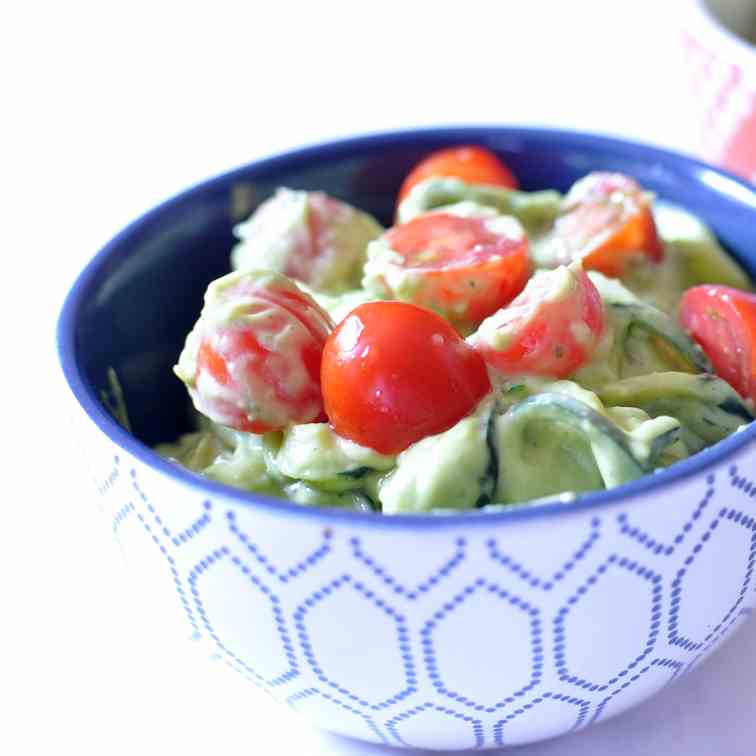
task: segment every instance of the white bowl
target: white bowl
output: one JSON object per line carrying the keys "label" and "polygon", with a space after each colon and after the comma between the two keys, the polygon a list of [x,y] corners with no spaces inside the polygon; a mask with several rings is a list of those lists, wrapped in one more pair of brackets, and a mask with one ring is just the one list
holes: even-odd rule
{"label": "white bowl", "polygon": [[[59,325],[59,356],[77,405],[77,424],[111,528],[134,573],[145,622],[153,623],[155,636],[192,637],[204,652],[221,655],[230,668],[325,729],[378,743],[433,748],[478,748],[526,743],[577,730],[615,715],[645,699],[697,665],[739,627],[753,609],[756,538],[756,430],[753,426],[670,468],[617,489],[494,513],[469,512],[444,516],[384,516],[316,509],[231,489],[185,471],[156,455],[149,445],[178,432],[187,397],[169,371],[209,279],[223,271],[232,239],[234,198],[254,196],[260,202],[278,183],[324,189],[383,217],[390,215],[398,183],[419,156],[448,143],[481,143],[499,152],[528,188],[551,186],[563,190],[581,174],[594,169],[625,170],[662,198],[684,204],[705,219],[751,270],[755,268],[756,189],[686,157],[622,141],[544,129],[462,128],[399,133],[341,141],[254,164],[197,187],[147,214],[115,238],[84,270],[67,299]],[[137,437],[128,433],[107,413],[100,400],[111,364],[122,378]]]}

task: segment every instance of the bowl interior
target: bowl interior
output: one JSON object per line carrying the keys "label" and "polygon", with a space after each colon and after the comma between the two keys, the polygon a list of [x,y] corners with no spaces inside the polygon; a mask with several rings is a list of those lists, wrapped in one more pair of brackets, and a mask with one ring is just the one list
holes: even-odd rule
{"label": "bowl interior", "polygon": [[134,435],[147,445],[171,440],[190,426],[186,391],[171,371],[187,333],[198,316],[207,282],[228,271],[233,226],[280,186],[323,190],[377,216],[385,225],[391,221],[397,189],[410,167],[427,152],[452,143],[482,143],[500,154],[518,176],[524,189],[555,188],[562,190],[590,170],[624,171],[664,199],[679,203],[707,221],[724,244],[753,273],[756,269],[756,190],[725,174],[689,159],[648,147],[595,136],[545,130],[493,128],[453,128],[369,136],[305,149],[244,167],[194,188],[148,213],[119,234],[92,260],[69,296],[60,325],[63,362],[75,366],[87,396],[97,398],[109,389],[108,368],[114,368],[122,387]]}

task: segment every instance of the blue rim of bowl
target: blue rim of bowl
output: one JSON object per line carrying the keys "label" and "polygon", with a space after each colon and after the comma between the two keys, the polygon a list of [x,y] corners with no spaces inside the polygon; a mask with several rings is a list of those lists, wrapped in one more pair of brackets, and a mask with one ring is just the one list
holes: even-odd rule
{"label": "blue rim of bowl", "polygon": [[329,154],[397,142],[411,146],[414,140],[433,139],[466,142],[473,133],[479,138],[510,138],[545,137],[625,153],[629,150],[649,160],[683,162],[688,168],[714,172],[737,184],[756,199],[756,189],[734,175],[688,156],[638,142],[585,132],[554,129],[469,124],[465,125],[378,132],[314,144],[253,162],[192,186],[138,217],[107,243],[88,263],[75,281],[64,301],[57,327],[57,350],[64,376],[72,393],[87,416],[115,445],[156,471],[204,493],[210,498],[219,496],[242,505],[263,509],[273,514],[313,519],[325,524],[345,521],[354,525],[422,529],[474,525],[493,525],[519,520],[573,513],[622,503],[649,492],[657,492],[710,469],[756,441],[756,422],[708,448],[670,467],[615,488],[582,494],[569,501],[554,496],[537,502],[514,505],[496,511],[474,510],[451,510],[442,514],[371,515],[357,511],[304,506],[291,501],[237,489],[205,478],[163,458],[128,432],[109,414],[83,376],[75,358],[75,328],[79,311],[93,281],[121,243],[155,218],[192,195],[248,175],[251,171],[264,169],[317,156],[323,158]]}

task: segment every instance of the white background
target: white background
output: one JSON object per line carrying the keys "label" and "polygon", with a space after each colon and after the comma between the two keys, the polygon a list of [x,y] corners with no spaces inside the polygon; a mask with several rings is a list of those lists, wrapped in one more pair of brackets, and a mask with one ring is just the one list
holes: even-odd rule
{"label": "white background", "polygon": [[[2,412],[5,442],[0,533],[0,627],[1,753],[236,754],[252,756],[395,753],[314,732],[289,712],[213,664],[156,644],[150,617],[141,614],[118,554],[85,486],[61,410],[64,395],[54,356],[53,328],[60,302],[77,270],[108,238],[142,211],[194,182],[257,157],[329,137],[405,126],[463,123],[532,123],[615,133],[689,152],[696,151],[694,108],[688,98],[676,36],[686,3],[594,1],[463,2],[447,8],[440,2],[336,2],[196,3],[28,3],[3,12],[0,21],[2,250],[6,273],[0,305],[3,319]],[[756,627],[751,623],[709,663],[634,712],[570,738],[519,750],[525,756],[677,754],[739,756],[756,753]]]}

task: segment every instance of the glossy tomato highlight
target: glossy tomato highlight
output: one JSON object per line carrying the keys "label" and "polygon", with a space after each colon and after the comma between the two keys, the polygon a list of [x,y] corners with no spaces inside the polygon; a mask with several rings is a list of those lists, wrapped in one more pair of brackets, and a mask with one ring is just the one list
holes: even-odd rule
{"label": "glossy tomato highlight", "polygon": [[357,307],[345,318],[328,338],[323,354],[321,380],[325,410],[331,425],[339,435],[384,454],[397,454],[424,437],[445,431],[472,411],[491,388],[484,361],[443,318],[429,310],[409,303],[390,301],[375,301]]}

